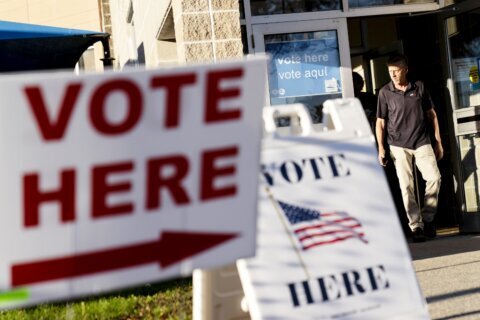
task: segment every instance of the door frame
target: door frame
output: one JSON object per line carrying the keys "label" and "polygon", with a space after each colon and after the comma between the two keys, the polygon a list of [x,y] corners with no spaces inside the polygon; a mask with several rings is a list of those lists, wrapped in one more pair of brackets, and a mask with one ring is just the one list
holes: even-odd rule
{"label": "door frame", "polygon": [[[452,150],[452,167],[455,178],[455,191],[458,203],[458,211],[461,216],[459,220],[459,227],[461,232],[469,233],[470,232],[480,232],[480,211],[474,212],[468,212],[466,209],[466,196],[465,196],[463,171],[461,162],[462,160],[460,149],[460,136],[470,133],[468,127],[464,128],[465,126],[459,123],[459,119],[471,117],[480,111],[480,105],[458,109],[456,90],[453,78],[453,62],[451,58],[450,46],[448,36],[447,23],[447,19],[453,17],[463,14],[476,9],[480,9],[480,5],[477,0],[470,0],[443,8],[438,14],[438,22],[440,30],[440,44],[442,49],[442,61],[444,61],[444,74],[446,77],[446,88],[449,90],[445,96],[450,99],[449,103],[451,110],[451,115],[448,120],[449,131],[453,134],[449,134],[450,146],[454,146],[455,150]],[[478,128],[475,132],[480,132]]]}
{"label": "door frame", "polygon": [[[252,25],[252,35],[254,55],[265,55],[265,48],[264,35],[307,32],[336,30],[339,48],[340,67],[340,71],[342,90],[342,98],[350,97],[354,97],[353,85],[348,36],[347,21],[345,17],[340,19],[331,19],[304,21],[261,24],[256,24]],[[270,105],[270,97],[267,89],[266,100],[266,105]]]}

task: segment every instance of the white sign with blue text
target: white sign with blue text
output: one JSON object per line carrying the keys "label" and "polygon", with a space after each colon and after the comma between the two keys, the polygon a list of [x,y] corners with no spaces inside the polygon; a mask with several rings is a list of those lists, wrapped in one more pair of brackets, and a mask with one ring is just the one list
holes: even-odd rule
{"label": "white sign with blue text", "polygon": [[241,260],[237,263],[252,319],[429,319],[427,307],[418,285],[408,249],[395,209],[383,171],[377,162],[373,136],[360,104],[356,99],[328,100],[324,105],[326,123],[333,124],[334,129],[301,136],[274,136],[264,139],[261,163],[263,184],[260,188],[257,253],[255,258]]}
{"label": "white sign with blue text", "polygon": [[336,31],[327,31],[318,39],[299,39],[266,43],[265,46],[266,51],[272,56],[268,68],[270,97],[277,98],[297,97],[311,95],[335,94],[341,93],[340,76],[340,64],[338,44]]}

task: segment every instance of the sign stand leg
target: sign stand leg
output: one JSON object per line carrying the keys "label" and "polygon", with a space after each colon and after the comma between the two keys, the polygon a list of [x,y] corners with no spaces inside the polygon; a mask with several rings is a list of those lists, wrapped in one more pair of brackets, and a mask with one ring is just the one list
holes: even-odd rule
{"label": "sign stand leg", "polygon": [[242,310],[241,303],[244,296],[243,290],[237,270],[236,263],[219,268],[211,269],[196,269],[193,273],[193,320],[238,319],[250,319],[249,313]]}

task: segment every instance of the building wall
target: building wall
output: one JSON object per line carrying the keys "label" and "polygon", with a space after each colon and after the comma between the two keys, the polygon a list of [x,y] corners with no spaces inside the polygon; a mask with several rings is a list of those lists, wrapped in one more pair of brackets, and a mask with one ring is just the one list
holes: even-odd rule
{"label": "building wall", "polygon": [[117,69],[130,65],[144,65],[148,67],[155,67],[178,62],[200,62],[221,60],[244,55],[241,39],[238,0],[173,0],[169,1],[147,0],[119,0],[110,2],[113,42]]}
{"label": "building wall", "polygon": [[[66,28],[79,29],[103,32],[102,19],[98,0],[21,0],[5,0],[0,2],[0,20],[43,25]],[[103,66],[101,59],[103,56],[103,46],[99,42],[94,45],[94,49],[86,51],[85,68],[88,70],[101,70]]]}
{"label": "building wall", "polygon": [[[148,67],[157,66],[157,35],[161,24],[170,5],[169,1],[147,0],[136,1],[126,0],[118,0],[114,1],[110,1],[110,7],[112,27],[113,50],[115,53],[115,64],[117,68],[122,68],[129,65],[144,64]],[[133,16],[129,17],[132,13],[133,9]]]}
{"label": "building wall", "polygon": [[216,61],[241,57],[243,54],[243,46],[241,41],[240,22],[240,17],[238,0],[201,0],[197,1],[179,0],[173,0],[172,4],[178,55],[180,61],[185,62],[197,62]]}
{"label": "building wall", "polygon": [[15,0],[0,1],[0,19],[4,20],[54,26],[60,27],[101,31],[100,17],[99,13],[97,0],[25,0],[23,1]]}

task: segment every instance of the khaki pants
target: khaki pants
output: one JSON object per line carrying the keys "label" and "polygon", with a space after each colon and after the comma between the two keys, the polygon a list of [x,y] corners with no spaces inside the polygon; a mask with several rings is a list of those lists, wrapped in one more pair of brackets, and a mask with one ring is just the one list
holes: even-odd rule
{"label": "khaki pants", "polygon": [[[418,228],[423,228],[424,222],[431,222],[436,214],[441,177],[437,164],[435,155],[431,146],[428,144],[414,150],[392,146],[390,148],[392,158],[393,158],[405,208],[411,230]],[[426,183],[424,199],[424,207],[420,209],[415,200],[414,187],[413,165],[412,160],[414,157],[416,165]]]}

